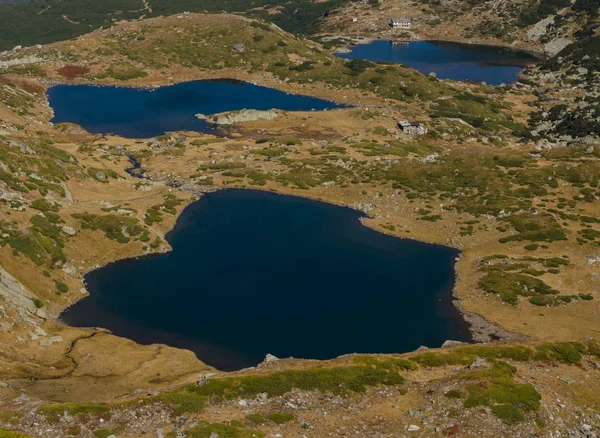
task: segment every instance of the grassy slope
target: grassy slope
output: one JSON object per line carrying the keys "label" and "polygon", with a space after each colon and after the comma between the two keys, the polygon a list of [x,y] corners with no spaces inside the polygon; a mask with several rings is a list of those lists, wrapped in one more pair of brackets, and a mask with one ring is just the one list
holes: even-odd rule
{"label": "grassy slope", "polygon": [[[408,102],[420,115],[433,114],[431,137],[410,141],[396,141],[385,126],[371,125],[361,138],[335,139],[335,145],[323,151],[300,142],[301,156],[291,149],[289,139],[279,138],[258,142],[247,163],[259,161],[266,169],[242,170],[208,166],[197,171],[220,181],[244,180],[244,184],[312,191],[333,180],[344,189],[354,187],[402,195],[423,205],[418,220],[428,224],[444,219],[455,211],[478,219],[463,222],[464,233],[480,234],[486,215],[498,218],[506,244],[520,247],[506,252],[518,251],[525,245],[538,245],[542,256],[518,257],[501,255],[481,260],[482,288],[512,304],[529,306],[520,300],[537,298],[537,305],[563,305],[567,300],[554,301],[556,280],[567,270],[572,275],[582,271],[564,256],[557,260],[543,255],[550,252],[564,254],[564,244],[593,251],[598,247],[592,238],[578,243],[576,230],[597,229],[593,207],[597,196],[598,151],[586,155],[581,147],[542,152],[542,158],[531,157],[526,148],[508,147],[503,139],[481,144],[488,135],[508,135],[503,123],[508,121],[509,107],[503,107],[504,92],[476,86],[466,91],[397,66],[345,64],[290,36],[258,24],[236,22],[232,32],[232,21],[211,21],[211,27],[180,24],[181,35],[174,32],[172,23],[137,26],[126,32],[107,32],[92,45],[76,42],[43,49],[67,54],[71,62],[83,64],[99,61],[87,75],[127,83],[130,71],[167,72],[182,67],[191,73],[243,67],[249,74],[268,70],[278,78],[290,77],[295,84],[327,83],[336,88],[347,85],[394,98],[393,104],[405,110]],[[18,134],[0,139],[2,158],[11,165],[5,176],[27,200],[26,213],[30,217],[44,210],[48,221],[26,223],[34,237],[40,236],[39,252],[46,257],[41,264],[50,271],[52,281],[59,270],[52,267],[57,245],[42,245],[57,234],[52,212],[76,225],[86,223],[100,235],[118,243],[122,236],[110,233],[115,228],[110,211],[94,211],[95,217],[69,215],[38,199],[49,192],[63,202],[59,187],[46,188],[29,175],[35,171],[47,181],[78,178],[83,182],[94,178],[97,168],[124,167],[115,150],[106,145],[93,157],[94,147],[73,136],[79,157],[92,156],[85,165],[75,163],[30,130],[27,138]],[[455,395],[465,409],[483,405],[507,422],[533,419],[540,402],[531,386],[515,379],[515,370],[501,364],[459,382]],[[208,396],[234,393],[240,385],[251,393],[273,390],[275,396],[282,393],[277,379],[232,379],[196,390],[194,385],[158,400],[176,409],[201,409]],[[339,389],[349,375],[353,383],[369,382],[368,386],[381,384],[390,375],[388,367],[364,362],[372,368],[357,370],[299,374],[292,373],[301,389]],[[476,356],[521,361],[521,349],[494,353],[477,349],[466,355],[459,351],[448,358],[426,355],[414,360],[424,367],[466,364]],[[578,362],[577,347],[549,347],[536,348],[525,354],[532,367],[544,362]],[[0,98],[25,117],[31,109],[31,98],[9,83]],[[355,110],[351,117],[384,123],[385,117],[377,110]],[[107,170],[108,182],[99,184],[103,193],[124,182]],[[166,215],[171,208],[171,199],[163,198],[151,205]],[[241,39],[247,44],[244,53],[232,56],[229,48]],[[12,146],[15,139],[28,145],[37,153],[34,157]],[[584,298],[561,288],[558,292],[585,305]],[[432,163],[417,160],[437,151],[441,155]],[[6,222],[9,238],[23,228]],[[330,164],[344,159],[353,164],[352,170]],[[178,156],[166,147],[155,155],[160,159],[166,153]],[[276,176],[266,171],[271,164],[279,168]],[[461,117],[473,124],[469,127],[454,120]],[[51,282],[53,295],[63,288]],[[484,116],[481,123],[472,119],[474,113]],[[129,230],[135,241],[144,236],[142,227],[137,237]],[[538,247],[525,250],[525,254],[537,254]],[[152,157],[149,146],[139,153]],[[20,219],[19,213],[11,212],[10,220]],[[23,260],[30,255],[23,250],[18,256]],[[51,136],[62,135],[58,126]],[[176,149],[184,153],[190,144]],[[168,168],[178,166],[173,159]],[[549,296],[551,302],[539,298]],[[75,172],[82,165],[84,172]]]}
{"label": "grassy slope", "polygon": [[[296,33],[310,33],[317,28],[316,20],[327,11],[346,2],[348,0],[332,0],[325,2],[314,2],[307,0],[294,0],[283,4],[276,0],[261,0],[251,2],[247,0],[235,0],[224,2],[217,0],[204,0],[199,2],[191,0],[153,0],[148,3],[152,11],[143,8],[142,0],[110,0],[99,2],[91,0],[35,0],[21,3],[0,4],[0,14],[3,23],[0,29],[0,50],[10,49],[17,45],[26,45],[43,44],[72,38],[98,28],[112,24],[116,21],[137,19],[142,16],[151,17],[180,13],[184,11],[197,12],[208,11],[246,12],[259,17],[268,18],[286,30]],[[279,13],[270,15],[266,10],[277,6]]]}

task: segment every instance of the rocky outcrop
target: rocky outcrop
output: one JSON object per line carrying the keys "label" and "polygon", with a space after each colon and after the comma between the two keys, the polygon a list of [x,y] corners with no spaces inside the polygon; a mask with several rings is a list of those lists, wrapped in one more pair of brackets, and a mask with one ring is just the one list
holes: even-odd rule
{"label": "rocky outcrop", "polygon": [[38,310],[34,304],[32,294],[19,282],[0,266],[0,297],[4,298],[7,301],[19,308],[25,309],[35,314],[37,310]]}
{"label": "rocky outcrop", "polygon": [[550,56],[554,56],[563,50],[567,46],[573,42],[569,39],[565,37],[561,37],[553,40],[547,43],[543,47],[545,53]]}
{"label": "rocky outcrop", "polygon": [[44,59],[39,57],[35,55],[27,55],[22,57],[5,60],[0,60],[0,69],[4,69],[12,67],[19,67],[42,62]]}
{"label": "rocky outcrop", "polygon": [[218,125],[231,125],[235,123],[246,122],[260,120],[273,120],[278,116],[277,112],[273,110],[265,110],[267,111],[248,109],[241,109],[243,110],[220,113],[208,116],[200,114],[196,114],[196,117],[202,120],[206,120],[208,123]]}
{"label": "rocky outcrop", "polygon": [[526,36],[528,40],[538,42],[544,36],[545,36],[549,25],[554,22],[555,15],[551,15],[541,20],[535,24],[526,32]]}

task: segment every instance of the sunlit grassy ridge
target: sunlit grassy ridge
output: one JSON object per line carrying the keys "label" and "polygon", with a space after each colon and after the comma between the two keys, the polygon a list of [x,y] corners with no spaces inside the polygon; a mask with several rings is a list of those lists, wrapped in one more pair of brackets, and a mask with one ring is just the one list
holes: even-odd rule
{"label": "sunlit grassy ridge", "polygon": [[[5,4],[0,3],[0,16],[5,18],[3,25],[0,29],[0,50],[10,49],[17,45],[30,45],[47,43],[69,39],[104,26],[110,26],[116,21],[172,15],[186,11],[195,12],[247,12],[253,15],[270,19],[288,31],[296,33],[310,33],[319,29],[318,19],[326,12],[343,4],[348,0],[330,0],[326,2],[314,2],[307,0],[295,0],[284,3],[274,0],[260,0],[251,2],[247,0],[231,0],[227,2],[216,0],[205,0],[198,2],[187,0],[154,0],[148,3],[151,9],[144,8],[142,2],[135,0],[112,0],[100,2],[73,0],[60,1],[52,0],[33,0],[33,1]],[[268,14],[270,8],[274,8],[280,13]]]}
{"label": "sunlit grassy ridge", "polygon": [[[577,366],[586,356],[600,357],[600,347],[594,342],[583,343],[548,343],[529,346],[521,345],[490,346],[476,345],[413,354],[403,357],[360,355],[352,357],[350,363],[344,366],[319,367],[297,370],[274,371],[267,374],[212,378],[198,384],[191,384],[153,396],[118,404],[59,404],[43,406],[39,410],[50,421],[58,421],[65,412],[83,418],[106,413],[113,409],[127,409],[151,403],[163,403],[175,416],[200,412],[212,404],[240,398],[250,399],[263,394],[268,398],[281,396],[295,389],[335,394],[344,397],[352,397],[373,387],[402,385],[406,380],[402,375],[418,371],[420,367],[466,367],[478,358],[487,359],[489,366],[472,370],[465,368],[451,381],[456,388],[448,394],[448,398],[462,399],[464,407],[488,406],[494,414],[508,422],[522,421],[528,413],[538,411],[541,397],[532,385],[515,381],[518,369],[505,361],[510,361],[518,366],[531,362],[560,363]],[[288,413],[268,412],[250,414],[245,418],[250,426],[270,423],[281,424],[293,420],[294,416]],[[244,433],[241,425],[232,424],[220,427],[231,427],[232,433]],[[202,423],[197,430],[200,434],[216,426]]]}

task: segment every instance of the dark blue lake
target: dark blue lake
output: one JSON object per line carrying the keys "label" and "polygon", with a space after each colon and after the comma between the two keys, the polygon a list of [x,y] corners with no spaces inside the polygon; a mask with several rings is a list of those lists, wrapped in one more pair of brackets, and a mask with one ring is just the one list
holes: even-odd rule
{"label": "dark blue lake", "polygon": [[95,326],[108,328],[115,334],[143,343],[161,343],[194,351],[199,359],[223,371],[256,365],[268,352],[277,356],[325,359],[352,352],[373,353],[407,352],[424,345],[438,348],[446,339],[469,340],[468,327],[452,304],[453,268],[458,251],[450,248],[390,237],[363,226],[359,220],[363,215],[355,210],[300,198],[256,191],[226,190],[206,195],[186,209],[167,238],[174,250],[170,253],[116,262],[86,275],[87,286],[91,295],[68,309],[61,317],[72,326]]}
{"label": "dark blue lake", "polygon": [[404,43],[396,43],[378,40],[367,44],[361,44],[351,47],[351,53],[337,55],[345,59],[364,59],[379,62],[390,62],[403,64],[422,73],[427,74],[434,72],[438,78],[462,81],[484,81],[489,84],[496,85],[515,82],[518,78],[518,73],[527,65],[535,62],[536,58],[529,54],[496,47],[442,42],[423,41]]}
{"label": "dark blue lake", "polygon": [[79,85],[59,85],[50,88],[47,93],[50,105],[54,111],[53,123],[69,122],[78,124],[91,133],[115,134],[130,138],[147,138],[178,130],[205,131],[212,129],[206,122],[195,117],[198,112],[206,115],[243,109],[254,109],[261,110],[276,109],[296,111],[321,110],[339,108],[336,104],[322,99],[290,94],[277,90],[240,81],[226,80],[208,80],[182,83],[151,89],[105,86]]}

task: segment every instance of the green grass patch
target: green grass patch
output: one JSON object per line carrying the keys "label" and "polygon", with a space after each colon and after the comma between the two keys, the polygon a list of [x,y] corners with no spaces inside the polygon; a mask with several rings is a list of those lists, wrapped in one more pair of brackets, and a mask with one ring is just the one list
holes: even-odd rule
{"label": "green grass patch", "polygon": [[582,358],[582,354],[581,353],[574,344],[564,342],[562,343],[547,343],[536,346],[537,352],[535,356],[536,360],[554,360],[569,364],[575,364],[580,362]]}
{"label": "green grass patch", "polygon": [[82,229],[89,229],[93,231],[98,230],[102,230],[109,239],[114,240],[120,243],[128,243],[131,237],[141,236],[143,230],[137,219],[112,214],[104,215],[98,215],[87,213],[75,213],[71,216],[80,220]]}
{"label": "green grass patch", "polygon": [[534,353],[531,348],[524,346],[500,346],[496,347],[492,346],[473,345],[475,346],[453,348],[447,352],[428,352],[419,354],[411,357],[411,360],[425,366],[434,367],[449,365],[468,365],[478,357],[488,359],[509,359],[522,362],[525,362],[533,358]]}
{"label": "green grass patch", "polygon": [[30,436],[28,435],[17,432],[15,432],[2,428],[0,428],[0,438],[30,438]]}
{"label": "green grass patch", "polygon": [[394,369],[381,366],[355,366],[319,368],[304,370],[289,370],[276,372],[265,376],[257,375],[211,379],[199,386],[189,384],[184,391],[208,397],[219,399],[234,399],[240,396],[251,397],[264,392],[270,397],[282,395],[295,389],[329,392],[339,395],[347,395],[353,393],[362,393],[369,387],[381,385],[401,385],[405,379]]}
{"label": "green grass patch", "polygon": [[540,296],[557,295],[559,292],[548,285],[540,279],[522,273],[508,272],[500,270],[487,271],[479,282],[480,287],[486,292],[499,295],[503,301],[512,304],[517,304],[518,300],[518,296],[540,298]]}
{"label": "green grass patch", "polygon": [[360,355],[353,357],[352,362],[358,364],[362,364],[371,366],[375,368],[379,368],[390,371],[413,371],[417,369],[417,365],[413,362],[411,360],[395,358],[380,358],[368,355]]}
{"label": "green grass patch", "polygon": [[280,413],[275,412],[267,414],[268,421],[269,420],[277,424],[283,424],[294,420],[295,416],[291,414],[285,413]]}
{"label": "green grass patch", "polygon": [[69,291],[68,287],[65,283],[58,281],[55,280],[55,286],[59,293],[65,293]]}
{"label": "green grass patch", "polygon": [[96,438],[107,438],[112,435],[116,435],[116,431],[110,429],[104,428],[102,429],[98,429],[93,431],[93,436]]}
{"label": "green grass patch", "polygon": [[189,438],[210,438],[216,435],[220,438],[262,438],[266,435],[262,431],[247,429],[229,424],[212,423],[202,422],[201,424],[187,431],[186,436]]}
{"label": "green grass patch", "polygon": [[57,206],[49,203],[48,201],[42,198],[35,200],[31,202],[30,207],[38,210],[44,212],[52,211],[54,212],[58,212],[59,210]]}
{"label": "green grass patch", "polygon": [[478,406],[486,406],[490,407],[494,415],[509,423],[514,423],[524,420],[524,413],[539,411],[541,396],[533,386],[529,384],[516,383],[513,378],[517,369],[506,363],[497,361],[493,361],[491,369],[470,372],[465,378],[469,382],[466,387],[468,395],[463,404],[466,409]]}
{"label": "green grass patch", "polygon": [[178,416],[187,413],[194,413],[202,411],[206,405],[208,398],[207,396],[199,394],[195,392],[191,392],[187,390],[176,391],[160,394],[152,398],[152,400],[160,401],[169,407],[172,411],[174,415]]}
{"label": "green grass patch", "polygon": [[562,227],[554,218],[550,213],[543,213],[535,215],[527,213],[522,214],[512,215],[504,219],[514,227],[518,234],[501,238],[499,241],[502,243],[506,243],[514,241],[524,241],[524,240],[536,242],[536,241],[551,242],[563,240],[567,240],[566,234]]}
{"label": "green grass patch", "polygon": [[455,389],[448,391],[444,394],[445,396],[446,397],[452,399],[461,399],[466,397],[466,394],[462,391]]}
{"label": "green grass patch", "polygon": [[65,404],[46,405],[39,408],[39,413],[45,416],[49,421],[54,422],[59,421],[62,416],[66,412],[73,416],[78,415],[95,415],[110,412],[110,406],[103,404],[81,404],[69,403]]}

